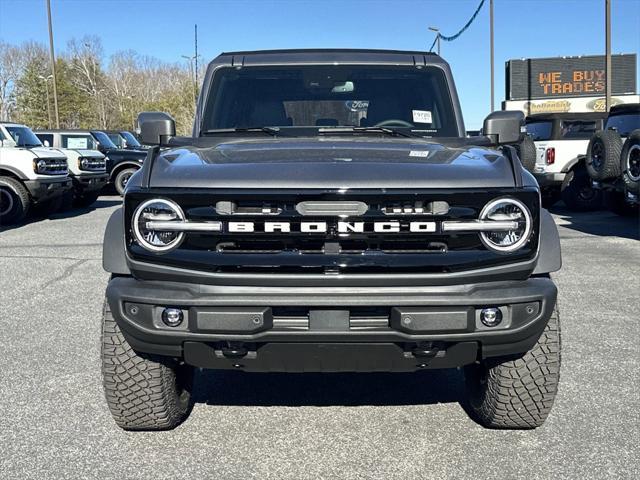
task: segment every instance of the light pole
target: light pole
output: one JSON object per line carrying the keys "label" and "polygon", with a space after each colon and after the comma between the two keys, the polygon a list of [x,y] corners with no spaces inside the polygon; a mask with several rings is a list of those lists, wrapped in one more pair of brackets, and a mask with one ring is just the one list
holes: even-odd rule
{"label": "light pole", "polygon": [[495,83],[494,76],[494,7],[494,1],[490,0],[490,75],[491,107],[491,112],[493,112],[495,107],[494,84]]}
{"label": "light pole", "polygon": [[428,29],[436,33],[437,53],[440,57],[441,49],[439,28],[435,27],[428,27]]}
{"label": "light pole", "polygon": [[40,79],[44,82],[46,91],[46,97],[48,120],[48,128],[51,129],[51,125],[52,121],[51,117],[50,102],[49,98],[48,81],[51,79],[53,79],[53,75],[49,75],[45,77],[46,76],[39,75],[38,78]]}
{"label": "light pole", "polygon": [[186,59],[188,61],[189,65],[190,77],[193,79],[194,83],[194,89],[193,93],[194,103],[194,109],[197,108],[197,95],[196,93],[197,89],[197,85],[195,79],[193,65],[194,59],[195,61],[197,57],[195,55],[193,56],[182,55],[182,58]]}
{"label": "light pole", "polygon": [[610,109],[611,105],[611,99],[612,87],[611,83],[612,79],[612,70],[611,47],[611,0],[605,0],[605,57],[606,55],[605,64],[605,69],[606,109],[607,113]]}
{"label": "light pole", "polygon": [[56,128],[60,129],[59,120],[58,100],[57,91],[56,73],[55,66],[55,58],[53,42],[53,33],[52,26],[51,13],[50,0],[47,0],[48,30],[49,28],[50,55],[53,82],[53,89],[54,103],[56,124]]}

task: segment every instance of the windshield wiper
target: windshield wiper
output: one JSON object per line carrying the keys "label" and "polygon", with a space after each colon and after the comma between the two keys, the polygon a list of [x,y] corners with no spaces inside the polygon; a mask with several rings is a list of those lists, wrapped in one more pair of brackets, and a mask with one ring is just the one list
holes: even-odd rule
{"label": "windshield wiper", "polygon": [[275,137],[280,133],[280,127],[270,127],[266,126],[264,127],[247,127],[231,128],[211,129],[200,132],[203,134],[226,134],[230,133],[263,132],[271,135]]}
{"label": "windshield wiper", "polygon": [[377,133],[383,133],[392,136],[399,136],[409,138],[421,138],[417,135],[411,134],[394,128],[373,126],[369,127],[353,126],[343,126],[339,127],[320,128],[318,133],[359,133],[363,132],[366,133],[370,132]]}

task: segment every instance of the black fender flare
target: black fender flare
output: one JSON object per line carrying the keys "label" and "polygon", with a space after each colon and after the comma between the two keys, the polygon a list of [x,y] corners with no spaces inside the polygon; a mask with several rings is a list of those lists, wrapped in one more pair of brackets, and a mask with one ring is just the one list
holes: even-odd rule
{"label": "black fender flare", "polygon": [[546,274],[560,270],[562,266],[561,248],[559,234],[554,220],[550,213],[545,209],[541,209],[540,228],[539,254],[536,266],[532,275]]}
{"label": "black fender flare", "polygon": [[130,275],[131,273],[126,260],[124,238],[125,240],[124,229],[123,207],[120,207],[112,213],[107,223],[103,241],[103,250],[102,261],[104,270],[113,274],[124,275]]}
{"label": "black fender flare", "polygon": [[22,172],[16,168],[8,165],[2,165],[0,168],[0,174],[1,176],[3,170],[15,176],[17,179],[22,180],[28,180],[28,177],[25,176],[23,172]]}

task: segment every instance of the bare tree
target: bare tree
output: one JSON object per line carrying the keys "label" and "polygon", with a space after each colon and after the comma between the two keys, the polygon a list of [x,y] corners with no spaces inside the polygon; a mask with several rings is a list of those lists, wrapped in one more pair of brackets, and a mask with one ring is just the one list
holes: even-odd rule
{"label": "bare tree", "polygon": [[91,97],[94,101],[100,128],[107,128],[108,124],[107,113],[107,89],[105,76],[102,69],[103,51],[101,40],[95,36],[84,36],[79,40],[73,39],[68,42],[68,52],[71,68],[75,74],[72,79],[73,83],[77,88]]}

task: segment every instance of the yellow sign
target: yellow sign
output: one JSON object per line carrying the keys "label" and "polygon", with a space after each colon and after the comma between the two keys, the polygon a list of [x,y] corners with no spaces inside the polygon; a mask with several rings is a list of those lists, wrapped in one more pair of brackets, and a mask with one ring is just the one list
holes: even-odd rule
{"label": "yellow sign", "polygon": [[596,94],[605,92],[605,70],[577,70],[571,72],[570,78],[563,77],[563,72],[556,71],[542,72],[538,73],[538,82],[544,96],[587,94],[591,93]]}

